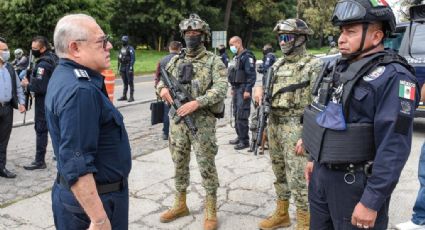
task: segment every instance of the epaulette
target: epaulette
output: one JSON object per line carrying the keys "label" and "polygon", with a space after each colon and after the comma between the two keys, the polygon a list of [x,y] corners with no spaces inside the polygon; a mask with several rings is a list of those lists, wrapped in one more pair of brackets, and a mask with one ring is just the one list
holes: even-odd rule
{"label": "epaulette", "polygon": [[74,69],[74,74],[77,79],[85,79],[90,81],[90,78],[86,70],[80,69]]}

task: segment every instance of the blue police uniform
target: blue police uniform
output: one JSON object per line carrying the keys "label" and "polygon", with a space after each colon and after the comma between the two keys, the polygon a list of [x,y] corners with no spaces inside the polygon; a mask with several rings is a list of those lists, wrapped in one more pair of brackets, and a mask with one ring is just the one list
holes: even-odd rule
{"label": "blue police uniform", "polygon": [[103,81],[103,75],[67,59],[60,59],[59,64],[55,70],[47,90],[46,101],[46,114],[47,122],[57,163],[58,177],[54,184],[52,192],[52,204],[56,229],[87,229],[91,222],[69,188],[82,176],[92,172],[96,182],[96,186],[106,212],[112,224],[112,229],[128,229],[128,208],[129,202],[127,180],[131,167],[131,153],[128,136],[123,121],[123,117],[108,99]]}
{"label": "blue police uniform", "polygon": [[238,142],[249,146],[249,135],[248,118],[250,114],[251,102],[250,98],[244,100],[243,96],[244,92],[249,92],[252,96],[252,89],[256,81],[255,61],[255,56],[249,50],[245,50],[240,54],[235,57],[235,66],[230,70],[229,81],[231,83],[233,92],[234,92],[232,100],[233,104],[233,115],[235,118],[235,127],[238,138]]}
{"label": "blue police uniform", "polygon": [[262,82],[263,86],[266,84],[265,81],[265,76],[264,76],[269,68],[275,63],[276,59],[276,57],[274,53],[270,52],[265,55],[264,56],[262,60],[263,62],[259,67],[257,71],[259,73],[263,74]]}
{"label": "blue police uniform", "polygon": [[224,48],[224,52],[220,53],[220,57],[222,61],[226,67],[227,68],[228,66],[229,58],[226,52],[225,53],[225,49]]}
{"label": "blue police uniform", "polygon": [[134,48],[130,45],[125,45],[127,46],[122,46],[122,47],[119,54],[119,59],[118,59],[120,66],[119,64],[119,69],[121,77],[123,81],[123,96],[125,96],[126,95],[128,90],[128,86],[130,86],[130,96],[131,98],[134,93],[134,70],[135,56],[135,52]]}
{"label": "blue police uniform", "polygon": [[[324,129],[324,138],[318,154],[312,157],[314,161],[314,167],[309,186],[309,197],[311,217],[311,229],[357,229],[351,222],[351,217],[355,206],[360,202],[366,207],[379,212],[373,229],[386,229],[388,224],[388,211],[391,194],[397,183],[401,172],[409,156],[411,145],[414,113],[419,97],[418,86],[414,75],[399,63],[378,64],[357,81],[347,99],[348,104],[343,105],[345,113],[345,123],[351,127],[343,131],[332,132],[331,128]],[[317,128],[311,128],[308,108],[304,115],[304,125],[303,140],[307,150],[314,152],[313,144],[308,139],[308,133],[315,133]],[[344,142],[343,135],[350,135],[354,126],[370,127],[356,137],[340,145],[337,141],[329,141],[328,137],[336,133],[340,140]],[[350,152],[357,144],[361,150],[363,144],[372,146],[363,157],[358,156],[362,154],[351,153],[351,157],[343,152]],[[335,155],[328,157],[326,152],[333,152],[334,146],[340,147],[339,152],[341,156]],[[349,65],[343,63],[335,67],[344,73]],[[336,86],[341,81],[334,78]],[[351,162],[348,158],[352,158]]]}
{"label": "blue police uniform", "polygon": [[40,164],[45,162],[46,149],[48,142],[48,131],[46,123],[45,112],[45,97],[49,81],[56,65],[56,56],[50,51],[45,51],[36,62],[31,77],[29,87],[30,91],[34,92],[35,100],[35,111],[34,126],[36,133],[36,154],[34,163]]}

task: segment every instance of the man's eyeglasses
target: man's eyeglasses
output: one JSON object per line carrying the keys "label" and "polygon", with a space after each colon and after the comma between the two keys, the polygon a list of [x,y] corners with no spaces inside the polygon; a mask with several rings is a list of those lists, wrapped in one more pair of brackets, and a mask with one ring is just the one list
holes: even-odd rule
{"label": "man's eyeglasses", "polygon": [[279,37],[279,42],[284,41],[286,43],[291,41],[294,40],[295,36],[296,35],[290,34],[280,34]]}
{"label": "man's eyeglasses", "polygon": [[[104,48],[105,50],[108,45],[108,42],[110,42],[110,35],[106,35],[102,36],[101,40],[96,41],[95,43],[102,43],[103,50]],[[87,41],[87,39],[76,39],[78,40],[74,40],[77,41]]]}

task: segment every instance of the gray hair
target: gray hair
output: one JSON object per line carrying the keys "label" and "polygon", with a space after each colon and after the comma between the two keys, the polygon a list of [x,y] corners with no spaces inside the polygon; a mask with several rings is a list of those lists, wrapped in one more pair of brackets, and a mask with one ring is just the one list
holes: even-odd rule
{"label": "gray hair", "polygon": [[97,22],[94,18],[88,15],[84,14],[71,14],[63,17],[58,21],[54,31],[54,45],[56,54],[61,58],[67,57],[68,50],[68,46],[71,41],[88,39],[89,35],[89,30],[87,26],[82,26],[88,21],[92,21]]}

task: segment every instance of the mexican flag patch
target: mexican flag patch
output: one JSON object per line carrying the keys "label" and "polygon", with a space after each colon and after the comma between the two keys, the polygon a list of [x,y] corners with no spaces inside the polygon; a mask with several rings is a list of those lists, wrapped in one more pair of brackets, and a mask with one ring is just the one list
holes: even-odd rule
{"label": "mexican flag patch", "polygon": [[412,100],[416,99],[415,98],[415,93],[416,89],[415,84],[407,81],[401,80],[399,86],[399,97],[402,98]]}
{"label": "mexican flag patch", "polygon": [[384,6],[389,6],[387,2],[384,0],[370,0],[370,4],[371,3],[373,7]]}

